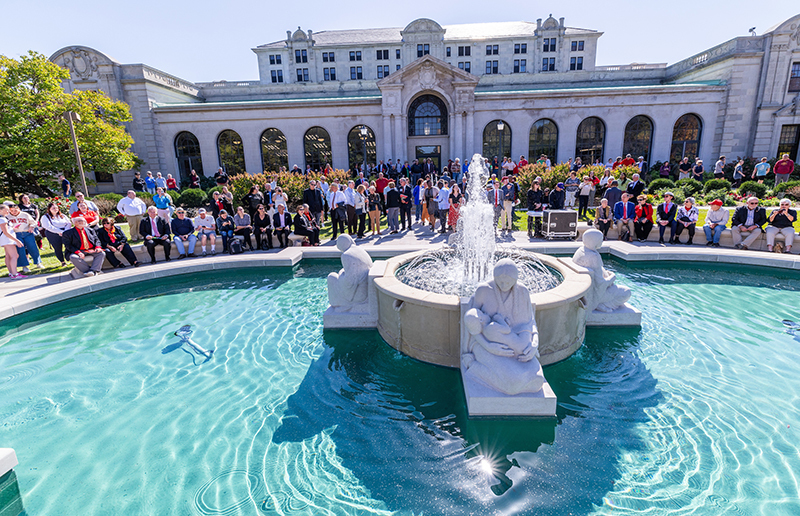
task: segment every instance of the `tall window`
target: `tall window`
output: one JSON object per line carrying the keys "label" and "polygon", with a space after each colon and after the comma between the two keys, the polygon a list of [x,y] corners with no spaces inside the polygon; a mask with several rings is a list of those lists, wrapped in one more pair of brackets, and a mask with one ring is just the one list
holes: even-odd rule
{"label": "tall window", "polygon": [[271,75],[272,83],[283,83],[283,71],[281,70],[271,70]]}
{"label": "tall window", "polygon": [[350,70],[351,80],[359,80],[363,79],[363,71],[361,66],[357,66],[359,67],[350,67]]}
{"label": "tall window", "polygon": [[448,118],[446,106],[441,99],[433,95],[422,95],[414,100],[410,105],[408,114],[409,130],[409,136],[447,135],[447,122]]}
{"label": "tall window", "polygon": [[[363,125],[359,125],[352,128],[348,134],[348,146],[349,166],[351,171],[357,171],[364,160],[364,152],[366,148],[366,159],[368,164],[375,164],[377,161],[376,142],[374,132],[367,126]],[[366,136],[362,135],[361,127],[366,128]]]}
{"label": "tall window", "polygon": [[780,159],[783,154],[789,154],[790,158],[796,161],[800,158],[798,154],[798,148],[800,145],[800,125],[783,125],[782,128],[779,141],[777,158]]}
{"label": "tall window", "polygon": [[383,50],[376,50],[376,56],[377,60],[388,60],[389,58],[389,51],[390,50],[387,49]]}
{"label": "tall window", "polygon": [[400,49],[396,49],[396,59],[401,59],[401,51]]}
{"label": "tall window", "polygon": [[526,73],[526,59],[516,59],[515,61],[514,59],[513,72],[516,73]]}
{"label": "tall window", "polygon": [[309,75],[308,68],[301,68],[303,69],[298,68],[296,71],[297,75],[297,82],[308,82],[309,80]]}
{"label": "tall window", "polygon": [[671,162],[678,162],[685,156],[692,162],[698,157],[700,144],[702,133],[702,123],[699,117],[694,114],[685,114],[677,120],[674,126],[670,158]]}
{"label": "tall window", "polygon": [[378,65],[377,68],[377,78],[380,79],[388,76],[390,72],[389,69],[389,65]]}
{"label": "tall window", "polygon": [[242,140],[238,133],[232,130],[224,130],[219,135],[217,141],[218,154],[220,166],[222,166],[229,175],[240,174],[245,173],[245,160]]}
{"label": "tall window", "polygon": [[590,117],[583,120],[580,124],[577,131],[575,158],[580,157],[583,164],[590,164],[599,159],[602,163],[603,157],[605,130],[605,126],[601,119],[594,117]]}
{"label": "tall window", "polygon": [[336,69],[334,68],[324,68],[323,70],[324,76],[324,80],[327,81],[335,81],[336,79]]}
{"label": "tall window", "polygon": [[800,62],[796,62],[792,64],[790,76],[788,92],[800,92]]}
{"label": "tall window", "polygon": [[652,120],[648,117],[643,115],[639,115],[632,118],[627,124],[625,128],[623,148],[623,155],[631,154],[634,159],[638,159],[638,156],[643,156],[646,163],[650,163],[650,157],[652,144],[653,126]]}
{"label": "tall window", "polygon": [[583,68],[583,57],[571,57],[570,60],[570,70],[573,71],[578,70],[582,70]]}
{"label": "tall window", "polygon": [[543,52],[556,52],[557,38],[544,38],[543,41]]}
{"label": "tall window", "polygon": [[499,53],[499,46],[497,45],[486,45],[486,55],[498,55]]}
{"label": "tall window", "polygon": [[549,119],[540,119],[534,123],[530,130],[528,158],[529,162],[534,162],[543,154],[547,156],[553,164],[557,161],[558,129],[555,123]]}
{"label": "tall window", "polygon": [[322,54],[322,58],[323,62],[335,62],[335,53],[333,52],[323,52]]}
{"label": "tall window", "polygon": [[504,120],[494,120],[485,126],[483,133],[483,148],[482,153],[484,157],[490,158],[496,155],[500,161],[504,157],[511,157],[511,151],[512,132],[510,127]]}
{"label": "tall window", "polygon": [[350,61],[361,61],[362,59],[362,55],[361,51],[350,51],[349,54]]}
{"label": "tall window", "polygon": [[327,131],[320,127],[312,127],[305,133],[304,138],[305,162],[306,168],[310,165],[312,170],[317,171],[323,170],[326,164],[332,162],[331,140]]}
{"label": "tall window", "polygon": [[295,53],[295,59],[296,63],[307,63],[308,59],[307,58],[307,50],[296,50]]}
{"label": "tall window", "polygon": [[458,49],[458,55],[459,57],[470,56],[471,54],[471,47],[469,46],[459,46]]}
{"label": "tall window", "polygon": [[527,53],[527,44],[523,43],[524,44],[515,44],[514,47],[514,54],[518,54],[522,53],[523,54]]}
{"label": "tall window", "polygon": [[193,168],[199,176],[204,175],[203,171],[200,147],[197,138],[190,132],[184,131],[177,135],[174,141],[176,158],[178,163],[178,170],[182,184],[188,184],[188,179]]}
{"label": "tall window", "polygon": [[451,57],[451,47],[446,47],[446,57]]}
{"label": "tall window", "polygon": [[488,61],[487,59],[486,64],[486,74],[498,74],[499,72],[498,62],[497,60],[493,61]]}
{"label": "tall window", "polygon": [[273,128],[269,128],[262,133],[260,138],[261,144],[262,167],[265,172],[278,172],[281,167],[285,167],[288,171],[288,151],[286,138],[280,130]]}
{"label": "tall window", "polygon": [[430,45],[428,44],[418,44],[417,47],[417,57],[423,57],[424,55],[428,55],[430,52]]}
{"label": "tall window", "polygon": [[542,63],[542,71],[544,72],[551,71],[555,71],[555,58],[543,58]]}
{"label": "tall window", "polygon": [[458,68],[463,70],[467,72],[471,72],[471,63],[468,61],[464,62],[458,62]]}
{"label": "tall window", "polygon": [[278,55],[269,55],[269,61],[270,65],[282,64],[281,54],[276,54]]}

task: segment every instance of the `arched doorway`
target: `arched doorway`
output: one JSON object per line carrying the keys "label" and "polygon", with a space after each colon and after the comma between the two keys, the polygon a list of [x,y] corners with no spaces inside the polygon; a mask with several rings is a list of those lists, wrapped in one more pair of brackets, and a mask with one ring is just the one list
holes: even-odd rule
{"label": "arched doorway", "polygon": [[288,171],[288,154],[287,141],[285,135],[279,130],[275,128],[268,128],[262,133],[260,138],[262,159],[262,168],[264,172],[278,172],[282,166]]}
{"label": "arched doorway", "polygon": [[348,147],[349,169],[355,172],[359,171],[361,166],[364,162],[366,155],[366,163],[375,165],[377,161],[377,152],[375,135],[372,129],[365,125],[359,125],[352,128],[348,134]]}
{"label": "arched doorway", "polygon": [[604,152],[605,126],[602,120],[596,117],[590,117],[583,120],[580,124],[577,131],[575,158],[581,158],[582,163],[591,165],[598,160],[602,163]]}
{"label": "arched doorway", "polygon": [[535,163],[541,155],[545,155],[554,165],[557,161],[558,133],[558,128],[554,121],[549,119],[540,119],[535,122],[531,128],[529,138],[528,162]]}
{"label": "arched doorway", "polygon": [[182,131],[175,138],[174,144],[178,170],[181,185],[189,184],[189,179],[191,170],[195,170],[199,176],[204,176],[199,142],[195,135],[187,131]]}
{"label": "arched doorway", "polygon": [[246,172],[243,145],[242,140],[238,133],[232,130],[223,130],[218,137],[217,143],[219,162],[228,175],[242,174]]}
{"label": "arched doorway", "polygon": [[653,124],[652,120],[648,116],[640,115],[632,118],[627,124],[625,128],[623,148],[623,156],[630,154],[633,159],[638,159],[639,155],[643,157],[645,163],[650,164],[650,157],[652,144]]}
{"label": "arched doorway", "polygon": [[681,161],[683,157],[688,157],[691,163],[699,156],[699,149],[702,133],[702,122],[698,116],[690,113],[682,116],[677,120],[674,126],[670,157],[670,161],[674,163]]}
{"label": "arched doorway", "polygon": [[322,171],[327,163],[332,163],[332,159],[331,140],[328,132],[321,127],[312,127],[305,133],[304,138],[305,164],[306,168],[310,165],[313,171]]}

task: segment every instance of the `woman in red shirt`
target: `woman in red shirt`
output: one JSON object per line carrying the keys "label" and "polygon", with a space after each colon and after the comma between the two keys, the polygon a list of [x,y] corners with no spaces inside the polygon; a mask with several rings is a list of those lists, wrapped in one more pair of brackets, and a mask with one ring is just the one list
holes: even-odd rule
{"label": "woman in red shirt", "polygon": [[98,227],[99,219],[99,214],[96,212],[89,209],[87,204],[83,201],[78,204],[78,211],[71,213],[71,218],[82,217],[86,220],[88,226],[94,228]]}
{"label": "woman in red shirt", "polygon": [[177,193],[178,189],[177,182],[170,173],[166,179],[166,183],[168,190],[176,191]]}
{"label": "woman in red shirt", "polygon": [[636,236],[639,242],[643,242],[646,241],[654,225],[653,216],[654,211],[653,206],[649,203],[647,203],[647,198],[645,195],[641,195],[637,198],[638,202],[635,208],[636,217],[634,221],[634,228]]}

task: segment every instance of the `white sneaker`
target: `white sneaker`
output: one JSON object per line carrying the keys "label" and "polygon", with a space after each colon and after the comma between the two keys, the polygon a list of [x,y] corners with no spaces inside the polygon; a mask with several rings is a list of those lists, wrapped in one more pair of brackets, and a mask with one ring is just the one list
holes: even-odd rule
{"label": "white sneaker", "polygon": [[31,272],[29,267],[28,266],[24,266],[22,270],[25,273],[29,273]]}
{"label": "white sneaker", "polygon": [[36,267],[39,269],[45,269],[45,266],[41,262],[37,264],[36,263]]}

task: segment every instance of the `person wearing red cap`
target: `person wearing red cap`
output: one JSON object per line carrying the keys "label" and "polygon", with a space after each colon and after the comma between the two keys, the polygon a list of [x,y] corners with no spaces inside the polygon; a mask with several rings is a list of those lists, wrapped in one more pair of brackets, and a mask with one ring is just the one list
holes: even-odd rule
{"label": "person wearing red cap", "polygon": [[707,242],[706,246],[719,247],[719,242],[721,235],[727,224],[729,216],[729,211],[723,208],[723,201],[716,199],[709,204],[710,208],[707,214],[703,228]]}

